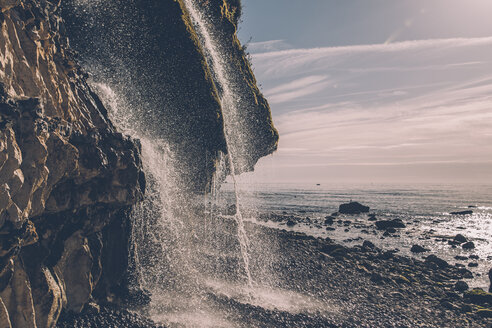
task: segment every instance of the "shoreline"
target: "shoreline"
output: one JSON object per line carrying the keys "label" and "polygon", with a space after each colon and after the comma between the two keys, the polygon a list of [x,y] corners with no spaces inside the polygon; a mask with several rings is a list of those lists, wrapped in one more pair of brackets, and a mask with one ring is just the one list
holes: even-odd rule
{"label": "shoreline", "polygon": [[[419,226],[420,221],[402,216],[396,216],[403,226],[395,229],[387,228],[378,229],[377,221],[392,221],[395,215],[367,214],[341,214],[337,212],[330,215],[314,212],[285,212],[272,211],[262,213],[258,215],[253,215],[254,219],[246,219],[250,222],[269,228],[304,234],[317,238],[328,238],[347,247],[352,247],[360,244],[366,240],[372,242],[379,248],[396,253],[403,256],[424,261],[426,256],[435,255],[445,260],[452,265],[468,269],[473,273],[473,277],[466,280],[472,287],[489,288],[489,282],[487,274],[492,267],[492,255],[482,256],[478,246],[483,247],[482,243],[489,243],[478,238],[470,239],[465,238],[466,242],[474,240],[474,246],[470,249],[463,249],[464,240],[460,244],[454,240],[459,231],[455,234],[441,234],[427,225]],[[411,251],[414,246],[419,247],[420,251]]]}
{"label": "shoreline", "polygon": [[[319,309],[308,313],[273,309],[247,303],[219,293],[208,295],[208,300],[221,308],[228,321],[234,322],[237,327],[444,327],[492,327],[492,318],[482,317],[492,314],[492,301],[485,303],[476,299],[472,294],[468,295],[456,290],[456,282],[461,281],[468,275],[469,270],[443,265],[438,259],[422,261],[382,250],[367,242],[353,247],[347,247],[329,239],[315,238],[304,234],[258,226],[248,223],[247,227],[251,232],[273,236],[281,252],[273,265],[282,289],[311,297],[326,305],[323,310]],[[94,313],[71,316],[60,321],[57,327],[99,327],[96,322],[103,322],[121,327],[162,327],[135,313],[129,316],[125,309],[117,308],[111,312],[104,308],[99,314]]]}

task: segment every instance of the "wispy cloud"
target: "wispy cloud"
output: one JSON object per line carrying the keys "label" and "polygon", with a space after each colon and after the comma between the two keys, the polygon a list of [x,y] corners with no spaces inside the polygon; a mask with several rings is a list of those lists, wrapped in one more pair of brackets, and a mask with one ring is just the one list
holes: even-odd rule
{"label": "wispy cloud", "polygon": [[265,91],[264,93],[268,98],[271,103],[281,103],[293,100],[297,98],[310,95],[316,93],[325,89],[330,83],[327,76],[314,75],[302,78],[289,82],[282,84],[278,86]]}
{"label": "wispy cloud", "polygon": [[[398,69],[407,67],[405,60],[401,61],[396,57],[386,61],[377,61],[389,56],[381,57],[381,53],[396,56],[400,53],[406,53],[414,56],[414,60],[409,62],[419,62],[422,58],[421,53],[426,51],[426,58],[435,60],[440,59],[443,51],[454,55],[461,50],[467,51],[470,47],[490,47],[492,43],[492,36],[483,38],[464,38],[422,40],[408,41],[395,43],[349,46],[283,50],[253,54],[253,59],[258,70],[265,74],[274,74],[284,75],[290,71],[306,68],[311,70],[330,69],[342,69],[337,65],[356,59],[357,61],[352,62],[353,67],[368,67],[363,64],[371,60],[376,64],[383,63],[379,67],[383,69],[390,67]],[[447,58],[453,64],[462,64],[461,58],[457,63],[455,55]],[[437,67],[451,64],[447,62],[442,62],[436,61],[431,64],[438,64]],[[426,61],[424,66],[428,66],[430,62]],[[366,57],[361,57],[363,53]]]}
{"label": "wispy cloud", "polygon": [[292,46],[283,40],[270,40],[272,41],[256,42],[252,42],[247,45],[247,48],[250,53],[260,53],[278,51],[284,50],[292,48]]}
{"label": "wispy cloud", "polygon": [[279,166],[299,167],[331,165],[440,165],[444,163],[488,163],[492,161],[492,136],[490,132],[492,121],[492,37],[486,38],[422,40],[395,43],[328,48],[276,50],[253,55],[256,74],[272,107],[275,122],[281,134],[279,153],[272,159]]}

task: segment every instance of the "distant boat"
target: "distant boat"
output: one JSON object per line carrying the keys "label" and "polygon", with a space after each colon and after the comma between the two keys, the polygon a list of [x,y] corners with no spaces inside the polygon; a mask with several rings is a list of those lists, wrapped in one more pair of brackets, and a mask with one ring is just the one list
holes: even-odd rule
{"label": "distant boat", "polygon": [[315,184],[318,186],[322,185],[318,183],[319,184]]}

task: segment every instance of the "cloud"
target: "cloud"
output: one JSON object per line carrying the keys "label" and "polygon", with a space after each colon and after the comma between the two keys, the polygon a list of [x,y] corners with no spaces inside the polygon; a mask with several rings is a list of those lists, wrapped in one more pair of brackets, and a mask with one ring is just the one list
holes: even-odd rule
{"label": "cloud", "polygon": [[[420,62],[422,52],[426,52],[426,58],[433,59],[433,64],[445,65],[452,64],[463,64],[454,60],[457,51],[466,51],[472,47],[490,47],[492,43],[492,36],[483,38],[469,38],[441,39],[408,41],[395,43],[333,47],[302,49],[294,49],[275,51],[253,54],[253,59],[256,69],[264,74],[283,75],[287,72],[294,73],[306,68],[310,70],[325,69],[340,69],[339,64],[352,61],[354,67],[361,66],[356,60],[362,64],[372,59],[379,64],[378,59],[393,57],[387,61],[380,61],[382,68],[388,67],[397,69],[406,68],[405,60],[401,61],[396,57],[401,53],[414,56],[414,60],[409,62]],[[451,63],[439,62],[442,50],[452,55],[444,59],[451,60]],[[482,57],[486,62],[490,61],[486,57]],[[309,70],[304,72],[310,74]],[[387,65],[392,63],[396,65]]]}
{"label": "cloud", "polygon": [[289,101],[318,92],[325,89],[330,83],[328,80],[328,76],[313,75],[313,76],[304,77],[287,83],[282,84],[278,86],[265,91],[264,93],[268,98],[271,103],[281,103]]}
{"label": "cloud", "polygon": [[256,42],[252,42],[247,45],[247,48],[250,53],[256,53],[254,54],[268,52],[279,51],[288,49],[292,48],[290,44],[289,44],[283,40],[270,40],[272,41]]}
{"label": "cloud", "polygon": [[276,50],[253,55],[256,76],[263,86],[264,92],[271,104],[274,120],[281,136],[278,154],[269,160],[269,165],[292,168],[286,176],[293,175],[294,168],[357,165],[383,166],[394,165],[459,165],[462,169],[466,164],[481,163],[481,171],[485,164],[492,162],[492,76],[492,37],[486,38],[423,40],[384,44],[324,48]]}

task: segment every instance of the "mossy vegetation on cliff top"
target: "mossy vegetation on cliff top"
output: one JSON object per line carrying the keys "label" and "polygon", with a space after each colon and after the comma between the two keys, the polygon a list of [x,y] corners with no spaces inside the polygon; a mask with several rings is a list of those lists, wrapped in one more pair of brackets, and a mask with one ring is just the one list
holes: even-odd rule
{"label": "mossy vegetation on cliff top", "polygon": [[245,170],[252,170],[258,159],[272,153],[277,149],[279,136],[278,132],[274,126],[271,114],[271,110],[267,100],[260,91],[250,62],[248,56],[237,35],[238,26],[242,12],[240,0],[210,0],[209,10],[214,18],[214,23],[222,28],[221,30],[227,32],[221,34],[221,42],[228,54],[227,63],[233,67],[229,69],[236,72],[235,77],[236,82],[240,85],[241,100],[247,104],[247,106],[243,106],[241,116],[243,121],[248,123],[244,125],[246,129],[245,133],[251,136],[247,143],[246,148],[249,153],[243,155],[249,156],[249,166]]}

